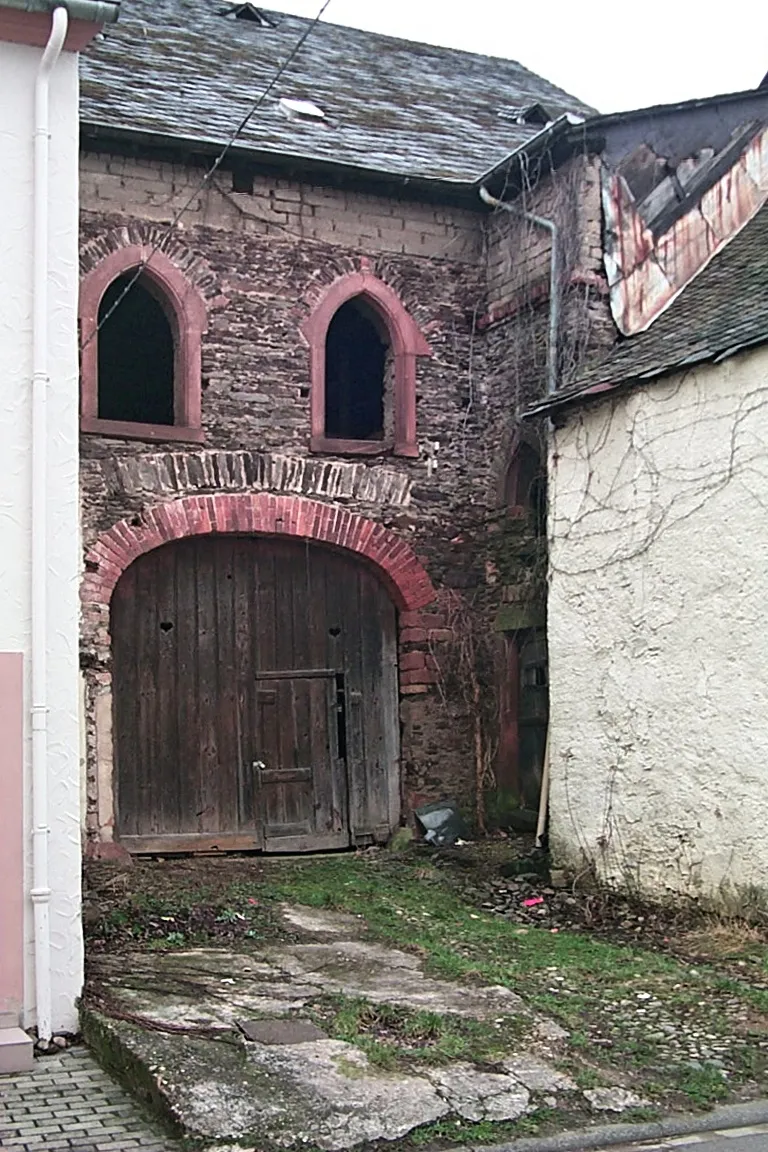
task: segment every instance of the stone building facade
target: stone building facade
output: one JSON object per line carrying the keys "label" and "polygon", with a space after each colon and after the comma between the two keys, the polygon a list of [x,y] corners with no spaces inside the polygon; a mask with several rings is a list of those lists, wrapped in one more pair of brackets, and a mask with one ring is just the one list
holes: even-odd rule
{"label": "stone building facade", "polygon": [[[103,855],[121,835],[118,744],[141,744],[151,761],[159,736],[119,734],[129,709],[118,695],[148,695],[135,674],[130,691],[117,689],[115,607],[143,563],[147,584],[164,578],[145,557],[199,536],[303,541],[318,558],[328,548],[374,574],[397,610],[396,703],[388,714],[388,815],[359,821],[352,842],[380,839],[421,802],[452,794],[482,826],[485,802],[500,788],[508,805],[536,804],[546,728],[546,650],[542,633],[546,544],[542,529],[543,472],[541,435],[518,422],[519,409],[542,394],[548,353],[550,240],[541,230],[482,204],[477,175],[515,139],[536,140],[547,117],[538,104],[514,109],[514,128],[495,125],[489,153],[473,155],[462,126],[452,123],[458,150],[435,176],[404,176],[395,152],[376,170],[341,168],[334,158],[295,160],[288,172],[275,134],[258,157],[239,152],[211,174],[209,161],[186,142],[148,139],[120,106],[115,125],[88,127],[88,81],[98,77],[98,52],[86,81],[86,119],[81,167],[81,478],[84,557],[82,650],[89,850]],[[576,359],[605,338],[606,296],[600,270],[599,164],[585,144],[514,192],[518,207],[555,218],[564,247],[559,298],[563,319],[560,359]],[[115,410],[100,392],[110,317],[137,286],[164,309],[174,340],[173,413],[155,422]],[[383,347],[381,427],[372,435],[338,435],[327,387],[333,326],[351,304],[376,331]],[[359,38],[358,52],[405,51],[402,44],[345,30],[323,31],[330,46],[340,34]],[[446,131],[424,122],[411,142],[414,157],[445,146]],[[518,65],[458,56],[486,101],[486,71]],[[144,846],[157,846],[163,817],[146,811]],[[409,45],[434,55],[431,66],[455,70],[455,54]],[[127,341],[111,364],[117,376],[137,351]],[[222,847],[202,815],[200,846]],[[519,723],[526,676],[530,683],[526,734]],[[556,105],[579,109],[578,102],[548,86]],[[294,617],[312,615],[312,606],[295,593]],[[281,676],[302,663],[283,652]],[[156,664],[156,679],[165,682],[170,665]],[[373,794],[380,785],[369,781],[356,791]],[[148,778],[135,795],[153,792]],[[325,148],[314,127],[313,148]]]}
{"label": "stone building facade", "polygon": [[[89,834],[104,839],[111,825],[110,760],[111,675],[107,583],[133,558],[132,543],[152,526],[155,540],[166,538],[153,519],[165,508],[188,507],[191,498],[228,498],[233,509],[239,500],[273,493],[283,510],[299,515],[320,505],[382,529],[385,553],[403,549],[418,573],[413,592],[401,596],[399,658],[405,803],[448,789],[467,799],[467,744],[445,720],[445,707],[437,690],[441,646],[450,638],[440,591],[476,582],[476,561],[451,542],[482,516],[489,497],[478,482],[496,452],[476,428],[466,429],[465,404],[471,333],[466,317],[481,291],[482,215],[331,192],[298,184],[288,187],[265,179],[258,195],[208,193],[164,254],[202,303],[201,424],[196,443],[144,437],[82,433],[82,517],[86,562],[83,644],[88,748]],[[425,347],[416,367],[417,455],[348,455],[311,451],[311,352],[302,329],[330,289],[364,278],[393,292],[422,334]],[[84,157],[82,173],[82,271],[84,307],[88,302],[88,280],[119,252],[152,249],[162,231],[155,200],[182,197],[200,174],[186,171],[177,187],[171,168],[94,155]],[[249,530],[238,512],[234,531]]]}
{"label": "stone building facade", "polygon": [[[257,172],[252,191],[231,192],[228,172],[197,196],[169,242],[166,225],[200,182],[202,171],[163,160],[90,150],[82,156],[81,335],[88,342],[106,286],[150,252],[200,340],[199,425],[185,428],[118,428],[84,416],[82,442],[82,520],[86,561],[83,644],[87,731],[88,835],[95,843],[110,841],[114,821],[110,596],[122,571],[145,549],[193,529],[172,524],[175,508],[206,516],[224,496],[235,520],[225,530],[249,531],[248,512],[270,494],[299,518],[322,506],[377,528],[385,551],[401,551],[413,568],[413,594],[398,592],[401,792],[400,816],[421,802],[450,793],[475,812],[479,791],[494,790],[504,740],[500,687],[510,673],[509,642],[517,649],[519,633],[541,626],[544,547],[527,508],[509,490],[510,466],[523,444],[538,451],[537,436],[519,430],[520,404],[539,395],[544,376],[548,314],[548,253],[539,233],[481,205],[467,206],[310,184]],[[411,326],[415,429],[410,443],[385,449],[317,444],[313,439],[313,316],[362,290],[392,328]],[[596,190],[589,162],[577,158],[574,172],[556,173],[529,194],[529,208],[549,212],[561,186],[562,216],[575,209],[589,219],[563,282],[564,310],[584,307],[584,284],[600,283],[594,233],[600,205],[594,193],[590,219],[580,185]],[[523,795],[516,765],[507,763],[500,774],[518,804]],[[87,344],[83,356],[83,404],[98,354]],[[514,700],[510,706],[511,740],[516,743]],[[535,799],[538,764],[527,789]],[[289,529],[264,520],[268,533]]]}

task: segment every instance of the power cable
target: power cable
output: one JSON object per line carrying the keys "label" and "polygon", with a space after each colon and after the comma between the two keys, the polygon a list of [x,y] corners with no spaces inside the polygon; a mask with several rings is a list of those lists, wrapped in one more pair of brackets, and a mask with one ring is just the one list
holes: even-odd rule
{"label": "power cable", "polygon": [[213,178],[236,141],[294,60],[328,8],[332,0],[325,0],[317,14],[304,31],[292,50],[240,122],[203,178],[171,220],[162,236],[154,245],[148,255],[141,261],[128,282],[103,317],[99,319],[93,330],[81,344],[81,350],[88,346],[106,322],[111,317],[133,287],[155,254],[161,250],[192,203],[205,189]]}

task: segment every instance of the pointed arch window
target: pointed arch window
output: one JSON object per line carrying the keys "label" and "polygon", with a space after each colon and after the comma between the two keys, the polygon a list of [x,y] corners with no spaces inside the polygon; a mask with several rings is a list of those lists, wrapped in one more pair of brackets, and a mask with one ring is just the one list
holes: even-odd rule
{"label": "pointed arch window", "polygon": [[418,456],[416,425],[416,357],[431,354],[430,346],[394,291],[367,271],[340,278],[328,290],[302,328],[310,346],[311,400],[311,451],[347,454],[375,454],[387,452],[405,456]]}
{"label": "pointed arch window", "polygon": [[145,252],[140,246],[130,246],[109,254],[82,282],[80,305],[81,354],[81,431],[110,436],[150,440],[201,441],[201,339],[207,323],[204,300],[167,256],[155,252],[144,267]]}
{"label": "pointed arch window", "polygon": [[508,516],[529,519],[538,537],[546,533],[546,473],[538,449],[526,441],[520,441],[511,459],[504,482],[504,501]]}

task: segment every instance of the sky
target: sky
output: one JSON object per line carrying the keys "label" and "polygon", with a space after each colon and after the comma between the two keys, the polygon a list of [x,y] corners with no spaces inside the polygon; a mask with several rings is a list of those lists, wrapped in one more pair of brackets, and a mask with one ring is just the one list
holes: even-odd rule
{"label": "sky", "polygon": [[[755,88],[768,71],[768,0],[734,0],[732,7],[721,0],[646,0],[641,4],[602,0],[462,0],[331,0],[324,18],[328,21],[409,39],[514,59],[600,111],[611,112]],[[322,0],[267,0],[263,7],[309,17],[316,16]]]}

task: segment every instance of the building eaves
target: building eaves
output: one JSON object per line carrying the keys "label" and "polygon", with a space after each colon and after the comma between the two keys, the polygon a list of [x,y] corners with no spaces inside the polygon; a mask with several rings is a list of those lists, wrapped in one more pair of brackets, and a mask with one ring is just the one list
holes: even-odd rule
{"label": "building eaves", "polygon": [[640,125],[713,109],[723,105],[751,105],[766,98],[765,91],[758,88],[738,92],[607,114],[590,112],[582,119],[566,114],[560,115],[530,139],[523,142],[475,181],[476,186],[484,185],[493,195],[511,198],[526,183],[530,183],[576,154],[593,154],[602,153],[611,134],[634,124]]}
{"label": "building eaves", "polygon": [[[114,23],[118,19],[120,10],[120,0],[66,0],[65,6],[71,19],[100,24]],[[10,8],[31,13],[42,13],[51,12],[54,6],[53,0],[0,0],[0,8]]]}

